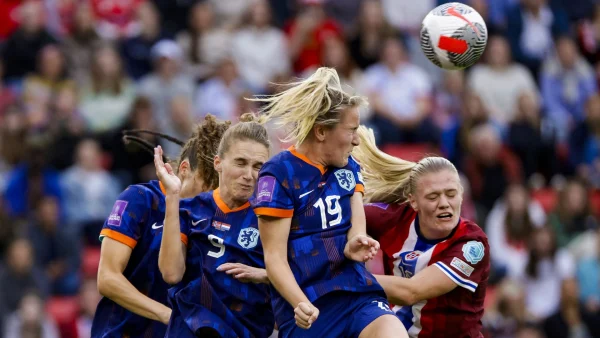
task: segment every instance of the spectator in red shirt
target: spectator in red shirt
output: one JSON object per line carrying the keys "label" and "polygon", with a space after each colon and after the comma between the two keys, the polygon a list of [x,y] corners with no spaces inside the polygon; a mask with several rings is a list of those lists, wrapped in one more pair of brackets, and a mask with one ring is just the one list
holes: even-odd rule
{"label": "spectator in red shirt", "polygon": [[323,7],[324,0],[299,0],[302,7],[298,15],[285,27],[285,31],[288,36],[290,44],[290,55],[293,61],[293,68],[296,73],[300,73],[311,67],[317,67],[321,65],[321,58],[323,46],[327,38],[332,37],[337,37],[342,38],[342,31],[339,25],[332,19],[328,18]]}

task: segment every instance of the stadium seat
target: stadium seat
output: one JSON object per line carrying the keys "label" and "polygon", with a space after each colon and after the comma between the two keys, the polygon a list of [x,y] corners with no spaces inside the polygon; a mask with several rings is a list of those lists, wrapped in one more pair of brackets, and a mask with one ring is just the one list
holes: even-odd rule
{"label": "stadium seat", "polygon": [[418,144],[390,144],[382,147],[381,150],[390,155],[410,161],[416,162],[427,156],[435,155],[439,154],[439,151],[428,144],[424,143],[420,143]]}
{"label": "stadium seat", "polygon": [[558,193],[554,189],[550,188],[543,188],[541,189],[532,191],[531,195],[533,199],[539,202],[546,213],[548,213],[552,211],[556,205],[558,201]]}
{"label": "stadium seat", "polygon": [[48,300],[46,306],[46,311],[49,315],[55,321],[60,332],[60,336],[63,338],[77,338],[77,326],[76,324],[80,309],[79,300],[77,296],[72,297],[53,297]]}
{"label": "stadium seat", "polygon": [[84,277],[89,278],[96,278],[100,259],[100,248],[88,246],[84,248],[82,258],[82,264],[81,268]]}

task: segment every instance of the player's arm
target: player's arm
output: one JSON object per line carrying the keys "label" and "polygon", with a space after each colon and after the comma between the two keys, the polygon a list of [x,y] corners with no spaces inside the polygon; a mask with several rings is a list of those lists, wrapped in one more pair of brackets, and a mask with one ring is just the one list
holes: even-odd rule
{"label": "player's arm", "polygon": [[258,220],[258,224],[263,247],[266,270],[267,275],[271,283],[284,298],[295,308],[301,302],[310,303],[308,299],[299,286],[292,272],[287,259],[287,250],[288,238],[291,226],[291,218],[278,218],[267,216],[260,216]]}
{"label": "player's arm", "polygon": [[160,303],[147,297],[138,291],[125,277],[123,273],[129,261],[132,250],[129,246],[107,237],[105,237],[102,242],[100,260],[98,274],[98,287],[99,293],[115,302],[130,311],[141,316],[167,324],[171,315],[171,309]]}
{"label": "player's arm", "polygon": [[365,211],[364,209],[363,200],[364,186],[358,181],[355,191],[351,198],[351,226],[347,234],[348,241],[344,249],[345,256],[349,259],[361,262],[365,262],[375,257],[379,249],[379,242],[367,236]]}
{"label": "player's arm", "polygon": [[168,163],[164,163],[162,158],[162,149],[159,145],[154,151],[154,160],[156,172],[159,179],[164,186],[166,191],[165,202],[165,217],[159,254],[159,269],[165,282],[172,284],[178,283],[183,277],[185,270],[186,245],[187,239],[182,236],[181,232],[179,214],[180,191],[182,186],[181,181]]}
{"label": "player's arm", "polygon": [[397,276],[377,275],[375,277],[384,290],[389,301],[394,304],[401,305],[412,305],[420,301],[437,297],[445,294],[457,287],[457,284],[453,281],[436,266],[429,266],[411,278],[406,278]]}
{"label": "player's arm", "polygon": [[172,195],[167,195],[166,199],[164,227],[162,234],[162,239],[159,254],[159,267],[164,281],[172,285],[181,281],[185,272],[186,248],[185,244],[182,240],[180,222],[179,205],[180,199],[177,193]]}
{"label": "player's arm", "polygon": [[250,282],[260,284],[270,284],[267,274],[266,269],[254,267],[239,263],[225,263],[217,267],[217,271],[224,272],[232,276],[238,280],[244,283],[248,283]]}

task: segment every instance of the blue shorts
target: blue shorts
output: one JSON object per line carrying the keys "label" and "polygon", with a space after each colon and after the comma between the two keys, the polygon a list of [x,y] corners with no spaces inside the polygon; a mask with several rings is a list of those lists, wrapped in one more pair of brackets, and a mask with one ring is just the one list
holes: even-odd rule
{"label": "blue shorts", "polygon": [[324,336],[331,337],[358,337],[365,327],[379,317],[385,315],[394,315],[394,312],[390,310],[387,299],[380,293],[357,293],[338,291],[323,295],[312,304],[319,309],[319,317],[308,330],[303,329],[297,326],[294,319],[289,320],[279,328],[279,338],[286,338],[290,337],[297,338],[302,337],[311,338]]}
{"label": "blue shorts", "polygon": [[232,329],[217,316],[206,310],[202,311],[188,320],[184,319],[180,312],[177,308],[173,308],[172,313],[165,336],[167,338],[193,338],[197,337],[214,338],[237,338],[238,336]]}

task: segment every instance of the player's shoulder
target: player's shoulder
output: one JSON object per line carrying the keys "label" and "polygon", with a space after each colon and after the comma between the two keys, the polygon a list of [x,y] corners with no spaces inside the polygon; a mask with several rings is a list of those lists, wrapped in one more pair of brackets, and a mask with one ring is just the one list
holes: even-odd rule
{"label": "player's shoulder", "polygon": [[283,150],[269,159],[266,163],[264,163],[261,169],[261,173],[268,174],[274,176],[279,176],[288,174],[289,170],[293,170],[293,163],[296,158],[289,150]]}
{"label": "player's shoulder", "polygon": [[483,230],[478,224],[473,221],[467,219],[461,218],[461,226],[465,229],[461,232],[462,234],[461,238],[464,242],[464,240],[472,240],[479,241],[483,242],[487,247],[488,241],[487,236]]}
{"label": "player's shoulder", "polygon": [[159,185],[157,181],[151,181],[147,183],[142,183],[134,184],[130,185],[123,190],[119,196],[117,200],[129,202],[135,201],[135,204],[146,204],[158,202],[163,196]]}
{"label": "player's shoulder", "polygon": [[213,195],[213,191],[206,191],[208,192],[203,192],[191,198],[180,200],[180,209],[184,209],[189,210],[193,212],[200,210],[209,210],[213,211],[215,208],[215,204]]}
{"label": "player's shoulder", "polygon": [[376,210],[378,214],[395,215],[399,218],[414,218],[415,215],[416,217],[416,213],[413,209],[408,202],[400,203],[389,203],[373,202],[369,202],[364,204],[365,209]]}

